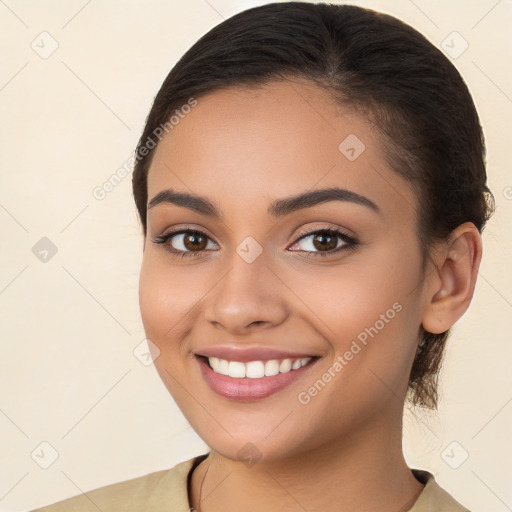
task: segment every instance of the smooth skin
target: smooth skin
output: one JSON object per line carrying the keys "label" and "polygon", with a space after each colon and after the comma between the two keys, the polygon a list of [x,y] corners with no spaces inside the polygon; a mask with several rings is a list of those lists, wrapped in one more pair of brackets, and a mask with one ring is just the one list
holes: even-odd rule
{"label": "smooth skin", "polygon": [[[166,189],[207,197],[223,215],[219,220],[173,204],[159,204],[148,210],[148,228],[140,277],[140,307],[146,335],[154,344],[155,367],[187,420],[212,451],[192,474],[190,505],[200,512],[337,510],[395,512],[409,510],[425,486],[413,477],[402,454],[402,415],[409,374],[417,348],[422,324],[429,332],[442,333],[465,313],[473,294],[482,251],[480,234],[471,222],[459,226],[447,241],[434,246],[423,273],[416,227],[418,201],[410,185],[386,165],[378,131],[358,114],[336,105],[325,90],[305,81],[273,81],[260,88],[230,88],[207,94],[157,146],[148,175],[148,200]],[[217,345],[272,347],[322,356],[307,375],[275,394],[253,402],[231,400],[213,392],[201,377],[195,351]],[[349,201],[329,201],[276,218],[266,210],[274,200],[329,187],[345,188],[375,202],[380,211]],[[306,405],[298,401],[298,394],[307,390],[350,348],[352,341],[397,302],[403,307]],[[184,245],[184,235],[175,235],[166,246],[194,254],[182,258],[169,253],[163,244],[153,243],[154,237],[183,228],[199,230],[207,237],[202,245]],[[297,241],[305,231],[326,229],[337,227],[359,241],[351,250],[343,238],[336,238],[326,249],[317,233]],[[350,133],[364,143],[366,149],[352,162],[337,147]],[[264,251],[249,264],[235,250],[250,235]],[[253,465],[245,463],[239,451],[249,442],[255,446],[260,459]],[[198,498],[204,474],[201,503]]]}

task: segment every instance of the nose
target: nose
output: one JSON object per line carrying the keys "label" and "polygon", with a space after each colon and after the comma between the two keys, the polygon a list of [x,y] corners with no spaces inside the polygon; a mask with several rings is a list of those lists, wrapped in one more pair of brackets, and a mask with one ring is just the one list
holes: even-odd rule
{"label": "nose", "polygon": [[264,329],[276,326],[284,322],[289,313],[285,295],[282,284],[268,264],[264,254],[260,255],[255,261],[248,263],[235,252],[234,257],[230,259],[231,266],[210,292],[205,314],[206,320],[217,328],[222,329],[233,335],[241,335],[246,334],[256,329]]}

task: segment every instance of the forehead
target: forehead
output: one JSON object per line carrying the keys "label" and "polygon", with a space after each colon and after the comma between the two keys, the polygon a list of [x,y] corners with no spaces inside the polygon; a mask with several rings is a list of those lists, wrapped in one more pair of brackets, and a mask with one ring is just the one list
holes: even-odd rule
{"label": "forehead", "polygon": [[148,200],[167,187],[213,198],[220,204],[226,203],[226,209],[237,201],[248,205],[261,198],[268,200],[298,193],[315,188],[342,187],[367,196],[385,210],[395,213],[414,208],[415,200],[410,185],[402,180],[386,163],[380,146],[382,142],[374,126],[354,111],[336,104],[327,91],[309,82],[270,82],[258,88],[233,87],[213,92],[197,99],[197,105],[180,116],[180,120],[162,139],[155,150],[148,177]]}

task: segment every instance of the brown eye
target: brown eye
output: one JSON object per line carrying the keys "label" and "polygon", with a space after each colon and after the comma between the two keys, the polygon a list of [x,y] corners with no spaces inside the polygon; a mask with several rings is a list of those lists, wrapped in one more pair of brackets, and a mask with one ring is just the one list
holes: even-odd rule
{"label": "brown eye", "polygon": [[207,237],[206,237],[199,233],[193,232],[189,234],[185,234],[183,240],[183,244],[187,250],[194,251],[198,250],[200,251],[205,249],[207,245]]}
{"label": "brown eye", "polygon": [[358,243],[356,239],[339,230],[331,229],[320,229],[301,236],[292,247],[296,248],[302,252],[308,252],[312,256],[328,256],[345,249],[354,249]]}
{"label": "brown eye", "polygon": [[215,243],[206,235],[199,231],[187,229],[176,231],[155,237],[152,241],[157,244],[161,244],[165,250],[172,254],[180,257],[201,255],[208,247],[209,242],[213,244],[213,248],[217,247]]}
{"label": "brown eye", "polygon": [[313,245],[316,249],[321,250],[331,250],[336,248],[338,243],[337,237],[332,235],[326,234],[318,234],[313,237]]}

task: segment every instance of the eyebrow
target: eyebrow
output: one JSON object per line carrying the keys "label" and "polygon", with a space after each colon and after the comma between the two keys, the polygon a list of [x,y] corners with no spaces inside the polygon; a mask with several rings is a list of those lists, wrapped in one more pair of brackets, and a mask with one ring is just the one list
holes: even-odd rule
{"label": "eyebrow", "polygon": [[[351,202],[357,204],[367,207],[377,213],[381,213],[380,208],[372,201],[366,197],[349,190],[336,187],[321,189],[306,192],[293,196],[276,200],[271,203],[267,210],[270,215],[277,218],[282,217],[299,210],[312,207],[326,202],[335,201]],[[148,210],[160,204],[172,204],[178,206],[187,208],[200,214],[219,219],[222,217],[220,210],[208,198],[183,192],[177,192],[172,189],[165,189],[154,196],[148,204]]]}

